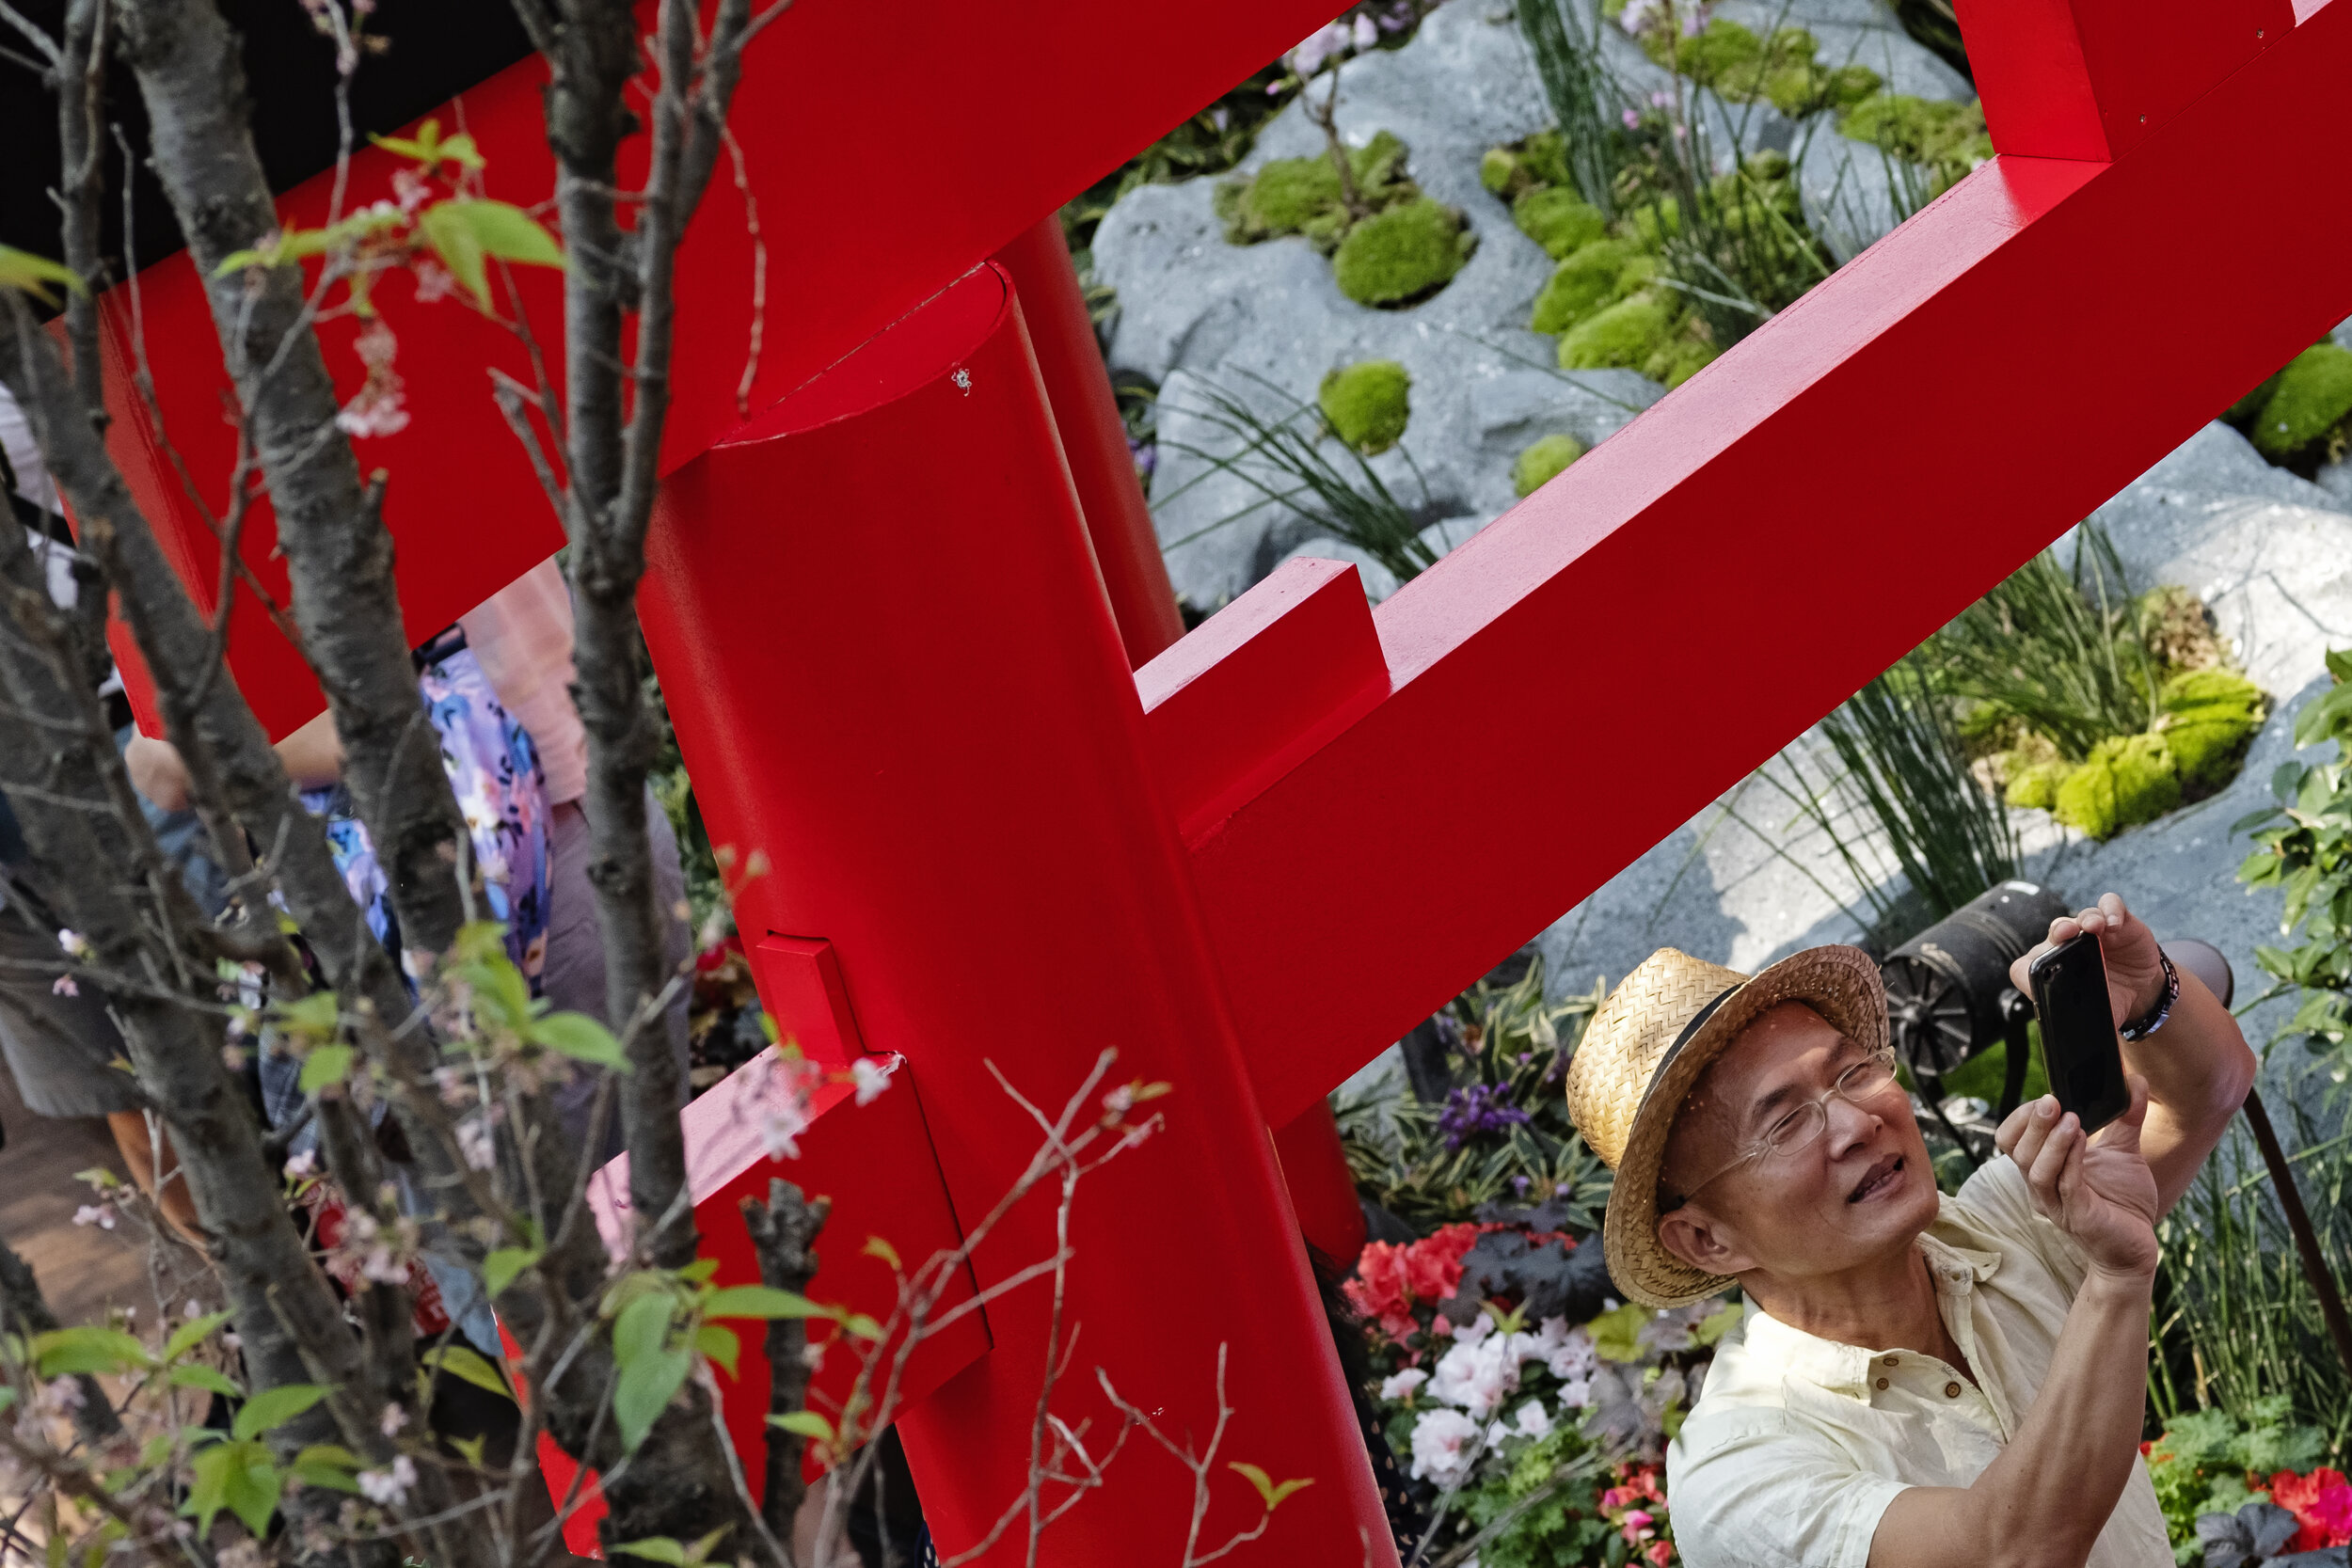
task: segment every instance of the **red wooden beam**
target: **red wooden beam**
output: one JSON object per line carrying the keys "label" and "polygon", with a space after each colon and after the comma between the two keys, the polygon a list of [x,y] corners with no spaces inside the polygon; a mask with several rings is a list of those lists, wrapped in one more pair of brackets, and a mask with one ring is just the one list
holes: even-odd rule
{"label": "red wooden beam", "polygon": [[[2352,309],[2352,204],[2328,198],[2352,157],[2341,85],[2352,71],[2352,0],[2334,0],[2111,163],[1997,157],[1372,613],[1392,686],[1372,711],[1194,840],[1193,868],[1265,1117],[1278,1125],[1609,878]],[[1353,670],[1355,638],[1338,633],[1325,657]],[[1476,744],[1463,744],[1463,714],[1489,716]],[[1254,593],[1224,613],[1252,615]]]}
{"label": "red wooden beam", "polygon": [[[725,164],[690,230],[676,266],[680,314],[663,468],[675,467],[927,299],[1328,18],[1336,0],[1212,0],[1173,28],[1152,8],[1035,0],[1014,19],[986,6],[893,8],[843,0],[801,0],[752,47],[732,123],[768,241],[766,348],[739,406],[753,318],[754,244]],[[394,332],[413,420],[404,432],[358,443],[361,465],[390,469],[384,516],[399,546],[397,579],[411,635],[421,641],[484,599],[562,542],[527,461],[489,401],[490,366],[532,382],[530,360],[514,335],[454,299],[419,306],[403,279],[377,291]],[[200,280],[183,252],[145,270],[139,282],[164,426],[127,403],[117,408],[112,450],[198,594],[211,595],[218,552],[162,447],[167,432],[216,516],[225,511],[235,436],[222,416],[227,387]],[[546,68],[534,57],[437,111],[447,131],[465,125],[487,155],[490,194],[525,204],[546,199],[554,186],[539,97]],[[282,736],[324,705],[295,653],[258,612],[234,620],[229,661],[267,728]],[[561,386],[560,285],[555,274],[523,267],[517,281]],[[369,147],[352,160],[350,192],[356,203],[389,197],[396,158]],[[327,216],[332,174],[298,185],[278,202],[286,224],[315,226]],[[284,588],[266,502],[248,522],[244,551],[265,580]],[[320,328],[345,398],[363,381],[348,318]],[[623,187],[643,179],[644,136],[624,147]]]}

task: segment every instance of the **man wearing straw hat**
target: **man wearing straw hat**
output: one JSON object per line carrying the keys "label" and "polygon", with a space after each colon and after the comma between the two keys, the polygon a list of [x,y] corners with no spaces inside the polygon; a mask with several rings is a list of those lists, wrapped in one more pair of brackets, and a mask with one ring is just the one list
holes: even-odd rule
{"label": "man wearing straw hat", "polygon": [[1667,1459],[1676,1545],[1690,1566],[2166,1568],[2174,1559],[2137,1444],[2141,1438],[2156,1222],[2186,1188],[2246,1095],[2255,1062],[2230,1013],[2193,975],[2174,971],[2143,924],[2112,894],[2050,928],[2052,944],[2087,930],[2100,940],[2134,1100],[2126,1115],[2089,1140],[2050,1097],[2024,1105],[1998,1130],[1998,1156],[1943,1198],[1907,1096],[1894,1076],[1886,1005],[1876,965],[1854,947],[1815,947],[1749,977],[1665,948],[1639,966],[1597,1011],[1566,1077],[1567,1104],[1581,1133],[1617,1174],[1603,1229],[1609,1273],[1628,1296],[1663,1309],[1740,1286],[1750,1308],[1726,1338]]}

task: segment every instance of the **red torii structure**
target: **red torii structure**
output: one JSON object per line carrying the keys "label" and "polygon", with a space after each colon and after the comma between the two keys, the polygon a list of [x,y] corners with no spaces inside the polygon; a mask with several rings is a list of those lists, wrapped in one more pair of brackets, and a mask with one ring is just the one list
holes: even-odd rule
{"label": "red torii structure", "polygon": [[[1049,0],[1018,30],[946,7],[916,25],[836,0],[803,0],[749,73],[739,127],[771,234],[772,353],[739,418],[749,242],[720,192],[696,222],[679,275],[690,311],[644,619],[713,834],[775,863],[740,903],[764,995],[787,1030],[827,1050],[903,1053],[915,1093],[864,1111],[827,1108],[793,1177],[860,1205],[856,1222],[914,1255],[994,1197],[1035,1144],[981,1064],[1056,1103],[1108,1043],[1123,1073],[1172,1082],[1169,1133],[1081,1194],[1068,1315],[1084,1325],[1076,1365],[1204,1442],[1218,1345],[1230,1346],[1228,1458],[1318,1482],[1284,1503],[1262,1547],[1297,1563],[1393,1560],[1267,1133],[1690,815],[2352,309],[2352,273],[2272,259],[2346,254],[2352,205],[2327,199],[2351,150],[2352,0],[1963,0],[1962,17],[1998,157],[1375,611],[1343,566],[1295,562],[1129,676],[1164,608],[1119,602],[1124,563],[1098,460],[1108,389],[1051,346],[1068,282],[999,252],[1065,198],[1322,19],[1318,3],[1214,7],[1184,28]],[[485,418],[479,367],[516,357],[505,335],[453,309],[396,315],[419,426],[403,437],[437,469],[396,477],[389,504],[412,630],[442,626],[553,544],[533,483]],[[982,1333],[934,1342],[901,1427],[942,1550],[977,1541],[1023,1484],[1048,1304],[1021,1292],[993,1304]],[[1056,1563],[1146,1560],[1185,1535],[1191,1477],[1139,1449],[1043,1540]],[[466,112],[501,185],[530,192],[547,168],[532,64],[468,94]],[[320,705],[262,626],[241,620],[231,662],[277,731]],[[696,1214],[730,1272],[747,1267],[730,1198],[765,1163],[707,1135]],[[204,532],[129,410],[119,450],[209,594]],[[161,377],[199,474],[227,472],[201,354]],[[189,267],[150,269],[151,335],[210,343]],[[844,1207],[816,1291],[869,1305],[878,1282]],[[974,1259],[983,1285],[1051,1250],[1043,1206]],[[2229,193],[2227,243],[2190,231],[2182,193]],[[2226,335],[2160,331],[2185,300],[2226,300]],[[1213,1495],[1206,1543],[1257,1517],[1239,1481]],[[729,1413],[754,1431],[766,1374],[748,1361]],[[1919,451],[1976,434],[1982,452],[1923,475]],[[1108,1409],[1080,1374],[1056,1399],[1073,1423]],[[722,1128],[742,1074],[696,1104],[696,1127]],[[816,244],[781,214],[857,214]],[[289,220],[315,221],[323,192],[287,197]],[[483,515],[512,519],[513,541],[482,538]],[[876,199],[918,172],[922,200]],[[247,540],[266,574],[266,518]],[[1474,719],[1495,744],[1454,743]]]}

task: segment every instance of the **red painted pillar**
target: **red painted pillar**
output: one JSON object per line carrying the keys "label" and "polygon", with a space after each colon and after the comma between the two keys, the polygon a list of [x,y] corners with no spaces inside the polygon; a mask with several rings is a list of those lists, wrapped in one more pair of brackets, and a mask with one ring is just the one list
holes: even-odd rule
{"label": "red painted pillar", "polygon": [[[1100,1455],[1118,1428],[1095,1369],[1181,1443],[1212,1432],[1220,1343],[1233,1416],[1210,1470],[1203,1549],[1257,1522],[1258,1496],[1228,1462],[1315,1481],[1283,1504],[1261,1548],[1285,1563],[1348,1565],[1394,1563],[1375,1488],[1199,918],[1184,851],[1152,779],[1139,698],[1096,574],[1026,334],[1002,271],[979,268],[670,480],[657,516],[643,605],[646,632],[714,839],[771,858],[738,902],[743,931],[831,941],[865,1043],[911,1059],[955,1212],[967,1227],[1010,1185],[1041,1142],[1037,1129],[995,1083],[989,1063],[1038,1104],[1058,1108],[1105,1045],[1120,1049],[1117,1078],[1168,1082],[1166,1131],[1084,1182],[1076,1199],[1064,1326],[1079,1338],[1051,1406]],[[1041,1279],[988,1306],[992,1352],[899,1419],[942,1555],[974,1545],[1023,1493],[1054,1303]],[[1041,1561],[1092,1566],[1166,1553],[1190,1528],[1193,1478],[1157,1446],[1136,1436],[1094,1491],[1043,1534]],[[1054,1252],[1054,1198],[1042,1192],[1010,1214],[974,1261],[983,1290]],[[1026,1544],[1016,1527],[986,1560],[1022,1561]]]}
{"label": "red painted pillar", "polygon": [[[1184,628],[1156,534],[1058,215],[1051,213],[997,254],[995,260],[1012,277],[1106,592],[1131,665],[1139,668],[1183,636]],[[1288,1189],[1309,1240],[1343,1265],[1360,1252],[1364,1227],[1335,1121],[1327,1102],[1318,1102],[1274,1134]]]}
{"label": "red painted pillar", "polygon": [[1013,280],[1094,552],[1131,668],[1139,667],[1184,635],[1184,627],[1125,432],[1057,214],[1049,214],[994,257]]}

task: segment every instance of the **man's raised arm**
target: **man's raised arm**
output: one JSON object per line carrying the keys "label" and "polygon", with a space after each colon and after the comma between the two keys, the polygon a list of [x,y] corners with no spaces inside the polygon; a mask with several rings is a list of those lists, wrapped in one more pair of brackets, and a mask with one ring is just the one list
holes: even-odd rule
{"label": "man's raised arm", "polygon": [[[2230,1011],[2193,974],[2178,971],[2179,995],[2163,1025],[2144,1039],[2121,1043],[2125,1069],[2147,1080],[2150,1106],[2140,1146],[2155,1181],[2162,1214],[2177,1202],[2224,1132],[2251,1087],[2256,1061]],[[2162,1002],[2167,979],[2154,937],[2117,894],[2108,893],[2093,908],[2053,921],[2046,941],[2011,965],[2011,983],[2030,996],[2026,972],[2031,961],[2051,947],[2087,930],[2099,938],[2117,1026],[2148,1018]]]}

